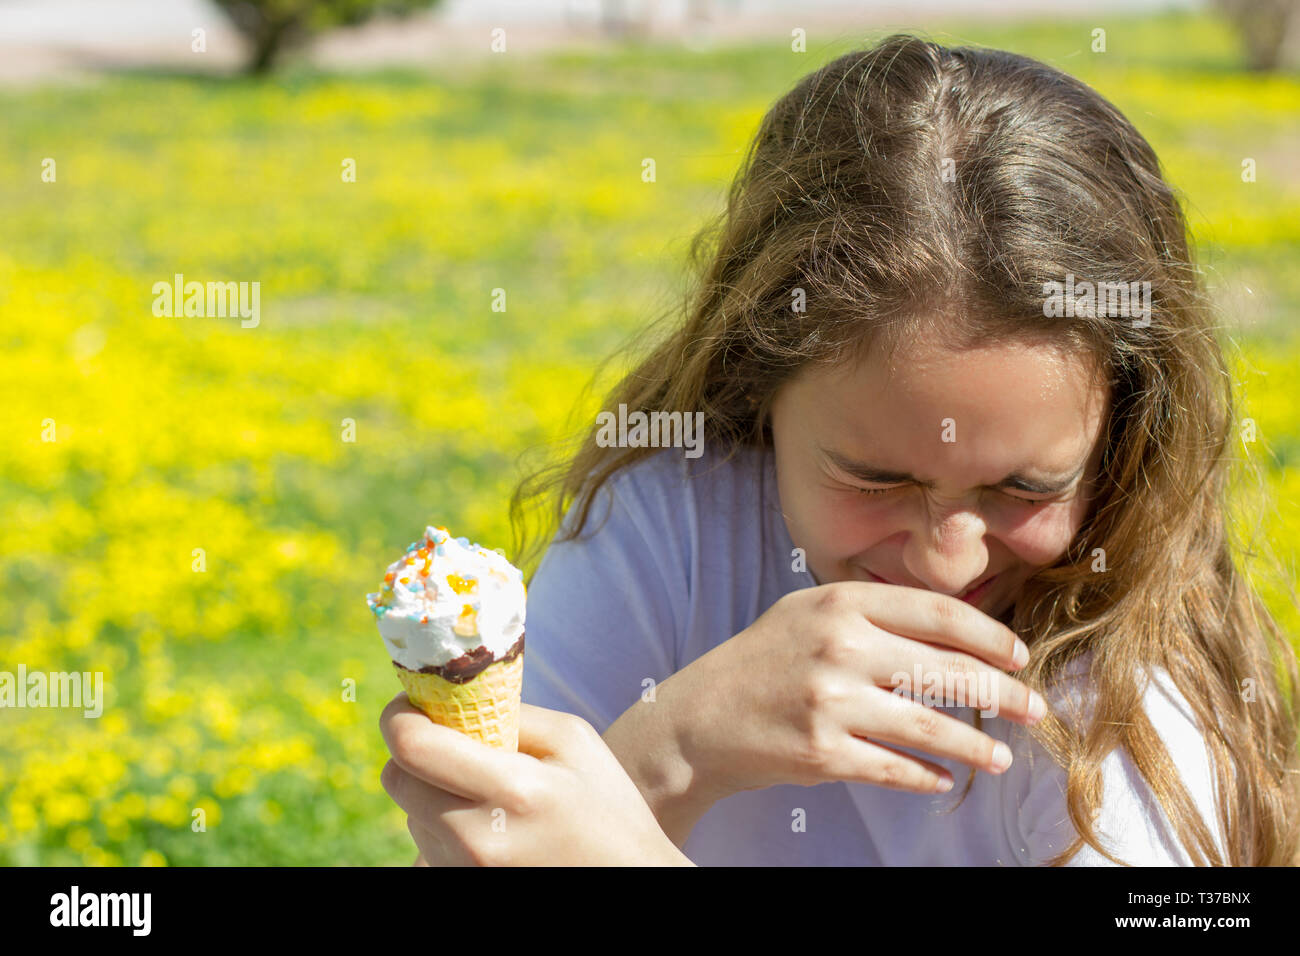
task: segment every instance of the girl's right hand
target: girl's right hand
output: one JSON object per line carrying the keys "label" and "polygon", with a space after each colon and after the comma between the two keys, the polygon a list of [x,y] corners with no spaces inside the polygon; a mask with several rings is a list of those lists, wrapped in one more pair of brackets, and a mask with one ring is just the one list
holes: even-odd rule
{"label": "girl's right hand", "polygon": [[[958,761],[991,773],[1002,773],[1010,763],[1010,749],[969,724],[893,691],[901,671],[911,681],[919,667],[922,683],[914,692],[947,686],[944,703],[997,709],[998,714],[1026,725],[1038,721],[1046,711],[1041,697],[1001,670],[1023,668],[1028,652],[1012,630],[957,598],[901,586],[852,581],[802,589],[783,596],[752,625],[679,671],[661,685],[662,700],[672,699],[680,754],[716,800],[721,795],[780,784],[812,785],[830,781],[857,781],[910,792],[937,793],[953,778],[943,767],[888,746],[900,745]],[[969,696],[958,700],[952,692],[960,679]]]}

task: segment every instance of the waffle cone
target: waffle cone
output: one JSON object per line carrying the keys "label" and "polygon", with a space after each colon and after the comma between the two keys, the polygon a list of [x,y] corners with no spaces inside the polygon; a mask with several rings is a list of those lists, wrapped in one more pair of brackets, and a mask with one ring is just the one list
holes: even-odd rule
{"label": "waffle cone", "polygon": [[438,724],[452,728],[491,746],[517,752],[523,666],[523,654],[519,653],[513,660],[493,663],[467,683],[453,683],[436,674],[415,672],[393,664],[412,703]]}

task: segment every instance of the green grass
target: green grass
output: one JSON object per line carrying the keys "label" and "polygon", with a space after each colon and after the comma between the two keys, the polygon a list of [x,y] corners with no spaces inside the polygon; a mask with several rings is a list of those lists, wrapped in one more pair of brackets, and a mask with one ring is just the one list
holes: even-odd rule
{"label": "green grass", "polygon": [[[413,855],[402,817],[377,784],[385,755],[376,717],[398,688],[362,596],[377,585],[382,564],[431,520],[495,546],[509,543],[504,507],[520,452],[557,434],[597,362],[631,337],[675,289],[687,238],[718,208],[743,149],[768,105],[801,76],[854,43],[851,37],[792,56],[785,41],[700,54],[661,48],[492,61],[451,75],[392,71],[341,77],[292,68],[269,84],[152,73],[123,74],[92,85],[0,91],[0,505],[0,633],[7,667],[105,670],[114,704],[99,722],[52,711],[0,712],[0,863],[408,863]],[[932,36],[1017,50],[1078,74],[1116,102],[1151,140],[1189,204],[1211,282],[1226,295],[1249,284],[1246,308],[1225,316],[1256,368],[1247,378],[1247,413],[1257,418],[1274,490],[1296,497],[1300,419],[1292,399],[1300,345],[1292,331],[1300,311],[1300,195],[1293,175],[1300,82],[1243,75],[1224,30],[1203,16],[1093,22],[953,26]],[[150,314],[151,285],[174,275],[261,282],[263,321],[255,331],[223,319],[157,319]],[[1275,542],[1294,567],[1300,521],[1284,499]],[[204,834],[190,828],[193,807],[217,808]],[[1259,182],[1240,183],[1241,157],[1259,159]],[[1088,51],[1093,25],[1108,28],[1108,53]],[[58,184],[39,181],[42,158],[57,160]],[[657,159],[657,183],[639,181],[644,156]],[[358,160],[358,182],[340,182],[343,158]],[[345,418],[356,420],[357,442],[339,440]],[[492,289],[506,289],[507,311],[492,311]],[[357,703],[340,699],[346,678],[357,681]],[[58,441],[39,440],[45,419],[56,422]],[[194,548],[204,548],[207,571],[190,570]]]}

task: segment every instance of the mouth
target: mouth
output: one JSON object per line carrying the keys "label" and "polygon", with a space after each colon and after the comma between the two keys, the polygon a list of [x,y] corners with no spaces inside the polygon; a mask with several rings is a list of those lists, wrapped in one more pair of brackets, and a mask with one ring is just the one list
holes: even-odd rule
{"label": "mouth", "polygon": [[[998,574],[994,573],[958,596],[958,599],[973,605],[986,594],[991,583],[997,578]],[[876,582],[888,584],[892,583],[867,570],[866,573]]]}
{"label": "mouth", "polygon": [[974,605],[986,594],[992,581],[998,576],[995,573],[961,595],[959,595],[959,599],[967,603]]}

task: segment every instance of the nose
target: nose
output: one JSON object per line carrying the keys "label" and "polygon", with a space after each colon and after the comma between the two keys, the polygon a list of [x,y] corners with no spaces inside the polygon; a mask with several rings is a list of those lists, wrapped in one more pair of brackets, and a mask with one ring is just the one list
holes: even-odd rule
{"label": "nose", "polygon": [[988,554],[984,539],[987,529],[984,521],[974,509],[949,502],[931,501],[919,519],[921,525],[910,534],[903,553],[905,566],[911,575],[924,586],[935,592],[955,596],[959,595],[974,585],[985,572],[988,565]]}

